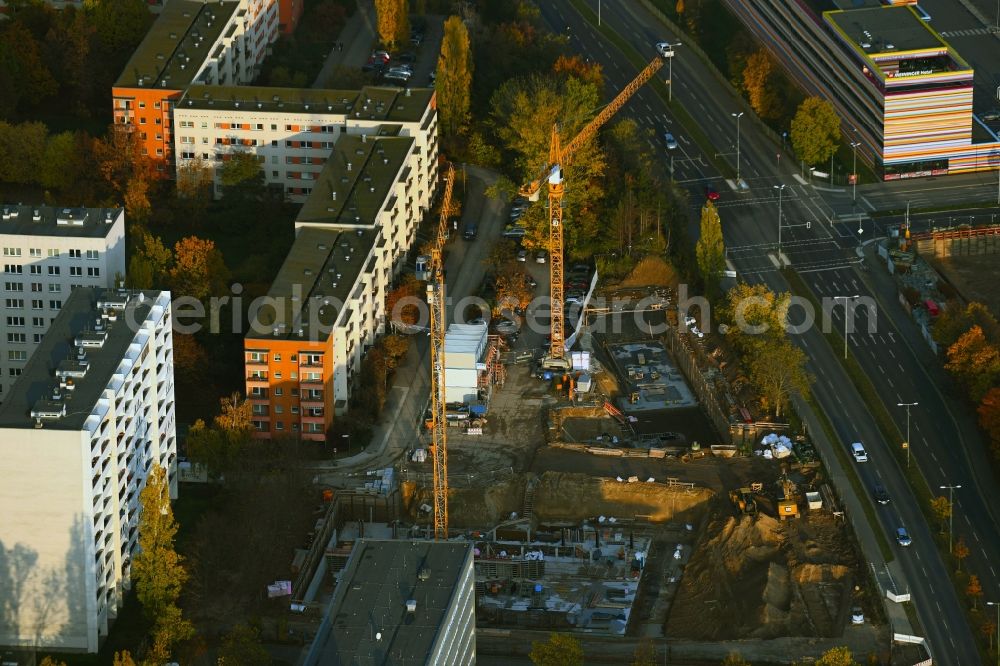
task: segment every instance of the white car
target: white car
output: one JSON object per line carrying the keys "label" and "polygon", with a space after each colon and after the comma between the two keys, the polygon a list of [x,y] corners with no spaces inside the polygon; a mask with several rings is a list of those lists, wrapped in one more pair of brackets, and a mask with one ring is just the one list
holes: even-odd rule
{"label": "white car", "polygon": [[860,442],[854,442],[851,446],[852,455],[858,463],[867,462],[868,458],[867,453],[863,446]]}
{"label": "white car", "polygon": [[852,608],[851,615],[851,623],[855,625],[863,625],[865,621],[863,612],[861,608],[856,606]]}
{"label": "white car", "polygon": [[677,148],[678,144],[676,140],[672,134],[667,131],[664,135],[664,139],[667,150],[673,150]]}
{"label": "white car", "polygon": [[672,45],[668,42],[658,42],[655,46],[657,52],[662,56],[666,57],[673,49]]}

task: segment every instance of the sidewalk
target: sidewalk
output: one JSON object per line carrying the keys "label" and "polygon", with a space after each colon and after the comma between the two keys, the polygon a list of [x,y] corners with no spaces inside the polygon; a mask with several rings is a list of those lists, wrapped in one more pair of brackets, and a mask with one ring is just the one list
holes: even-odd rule
{"label": "sidewalk", "polygon": [[373,0],[358,0],[356,12],[348,19],[336,41],[343,43],[343,49],[333,49],[328,55],[316,79],[312,84],[312,88],[322,88],[327,87],[325,83],[336,67],[359,68],[367,61],[373,43],[377,38],[374,4]]}

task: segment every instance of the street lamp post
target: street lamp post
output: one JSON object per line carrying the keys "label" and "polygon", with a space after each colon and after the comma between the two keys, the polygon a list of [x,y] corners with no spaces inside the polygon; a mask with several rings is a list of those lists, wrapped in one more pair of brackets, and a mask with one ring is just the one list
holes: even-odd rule
{"label": "street lamp post", "polygon": [[907,469],[910,465],[910,450],[911,446],[910,439],[910,408],[920,405],[917,401],[910,403],[897,403],[897,407],[906,407],[906,440],[904,443],[904,449],[906,450],[907,460]]}
{"label": "street lamp post", "polygon": [[953,531],[952,529],[954,512],[953,493],[954,489],[961,489],[963,485],[957,484],[959,485],[941,485],[939,489],[948,489],[949,491],[949,552],[952,552],[953,536]]}
{"label": "street lamp post", "polygon": [[777,251],[779,264],[782,264],[781,254],[782,234],[782,195],[783,191],[786,187],[785,183],[780,185],[773,185],[772,187],[777,190],[779,195],[778,220],[778,240]]}
{"label": "street lamp post", "polygon": [[860,142],[855,141],[850,144],[853,149],[853,156],[852,179],[853,183],[852,188],[852,201],[856,204],[856,190],[857,180],[858,180],[856,167],[857,163],[857,149],[860,145]]}
{"label": "street lamp post", "polygon": [[741,179],[740,176],[740,119],[744,114],[746,112],[737,112],[730,115],[736,119],[737,131],[736,153],[737,183],[738,188]]}
{"label": "street lamp post", "polygon": [[674,56],[674,47],[683,45],[681,41],[669,44],[670,48],[666,56],[668,60],[668,102],[672,104],[672,87],[673,83],[672,70],[672,64]]}
{"label": "street lamp post", "polygon": [[995,607],[997,611],[997,619],[995,625],[997,632],[997,641],[996,645],[997,655],[997,666],[1000,666],[1000,602],[987,601],[985,605]]}
{"label": "street lamp post", "polygon": [[848,320],[847,313],[848,303],[850,300],[859,298],[859,295],[853,295],[849,296],[834,296],[834,301],[839,299],[844,301],[844,359],[846,360],[848,356],[848,331],[847,324]]}
{"label": "street lamp post", "polygon": [[342,439],[346,440],[345,444],[346,446],[346,452],[349,457],[350,453],[350,435],[348,434],[343,434],[341,435]]}

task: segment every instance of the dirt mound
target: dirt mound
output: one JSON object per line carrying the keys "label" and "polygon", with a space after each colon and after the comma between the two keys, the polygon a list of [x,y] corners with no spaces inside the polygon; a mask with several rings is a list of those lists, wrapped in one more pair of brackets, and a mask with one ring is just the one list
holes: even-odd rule
{"label": "dirt mound", "polygon": [[636,483],[619,482],[614,479],[595,478],[584,474],[553,472],[545,472],[541,477],[535,493],[534,513],[539,521],[576,521],[601,515],[630,519],[638,515],[645,516],[650,522],[662,522],[673,520],[696,523],[703,512],[705,504],[714,494],[708,489],[697,488],[689,491],[681,489],[669,488],[663,484],[642,482]]}
{"label": "dirt mound", "polygon": [[672,266],[659,257],[647,256],[639,262],[619,286],[624,288],[633,287],[662,286],[675,286],[678,280],[676,272]]}
{"label": "dirt mound", "polygon": [[812,516],[795,521],[780,522],[765,514],[735,517],[720,511],[709,521],[685,571],[666,625],[667,635],[678,638],[712,640],[790,636],[837,636],[842,631],[845,608],[853,585],[852,554],[842,525],[819,516],[812,522]]}
{"label": "dirt mound", "polygon": [[[467,528],[479,528],[490,527],[508,518],[512,512],[520,513],[522,509],[526,480],[526,475],[516,475],[505,481],[496,482],[485,488],[449,488],[448,517],[450,527]],[[411,482],[405,482],[402,489],[404,508],[411,519],[418,519],[418,511],[421,504],[432,504],[431,488],[418,487]]]}

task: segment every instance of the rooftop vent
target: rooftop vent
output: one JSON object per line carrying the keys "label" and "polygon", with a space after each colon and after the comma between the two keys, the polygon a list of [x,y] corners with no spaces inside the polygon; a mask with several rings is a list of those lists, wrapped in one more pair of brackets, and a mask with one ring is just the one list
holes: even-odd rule
{"label": "rooftop vent", "polygon": [[113,216],[111,211],[106,211],[105,214],[105,223],[110,225],[113,221]]}
{"label": "rooftop vent", "polygon": [[359,237],[363,236],[364,231],[361,229],[357,229],[356,231],[356,235]]}
{"label": "rooftop vent", "polygon": [[430,568],[424,567],[420,569],[418,575],[418,579],[423,582],[425,582],[429,580],[431,576],[431,572]]}
{"label": "rooftop vent", "polygon": [[309,268],[305,268],[303,271],[303,274],[307,276],[311,276],[313,274],[313,270]]}
{"label": "rooftop vent", "polygon": [[346,168],[349,173],[352,169],[352,165],[351,162],[347,162],[346,164]]}

